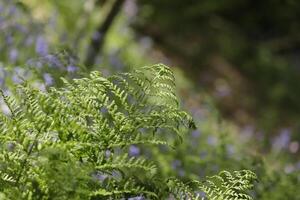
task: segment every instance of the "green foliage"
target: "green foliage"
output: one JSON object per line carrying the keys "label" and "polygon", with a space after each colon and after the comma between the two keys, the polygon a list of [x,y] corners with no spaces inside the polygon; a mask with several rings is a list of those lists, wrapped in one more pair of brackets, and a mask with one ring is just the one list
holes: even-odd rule
{"label": "green foliage", "polygon": [[249,200],[253,198],[249,196],[250,195],[243,193],[246,191],[250,189],[252,189],[253,185],[252,182],[257,179],[256,175],[252,172],[247,170],[242,170],[244,171],[236,171],[232,174],[226,171],[221,172],[219,175],[216,175],[208,178],[204,183],[199,183],[198,181],[199,188],[203,190],[207,195],[208,199],[218,199],[222,200],[237,199],[245,199]]}
{"label": "green foliage", "polygon": [[225,200],[237,199],[252,200],[252,197],[244,192],[253,188],[253,182],[257,179],[256,175],[252,172],[247,170],[243,170],[241,171],[236,171],[232,174],[226,171],[219,172],[219,175],[215,175],[211,177],[207,177],[205,181],[201,182],[197,181],[192,181],[189,186],[183,183],[176,179],[170,179],[168,182],[169,186],[171,189],[171,193],[175,196],[181,199],[199,199],[201,194],[193,192],[192,187],[198,188],[205,193],[205,197],[202,197],[202,199]]}
{"label": "green foliage", "polygon": [[[175,135],[179,140],[182,136],[181,130],[194,127],[191,117],[186,113],[180,110],[174,90],[174,77],[169,68],[163,65],[156,65],[149,67],[144,67],[131,73],[125,73],[105,78],[98,72],[92,72],[89,78],[75,79],[71,82],[64,80],[64,87],[60,89],[50,88],[49,92],[42,92],[33,88],[27,83],[17,86],[17,97],[7,96],[2,92],[3,100],[11,113],[0,115],[0,130],[1,134],[0,155],[0,194],[7,199],[108,199],[128,198],[140,195],[150,199],[159,199],[166,198],[172,194],[175,198],[182,199],[182,195],[186,197],[195,195],[188,185],[174,179],[165,179],[159,176],[159,170],[153,162],[145,157],[136,157],[127,153],[128,148],[133,144],[154,145],[166,145],[165,135]],[[213,193],[222,195],[233,194],[243,200],[244,191],[249,189],[255,176],[248,172],[236,172],[233,177],[227,171],[217,176],[210,178],[205,182],[193,182],[193,186],[207,193],[209,198],[214,199]],[[215,177],[220,182],[222,186],[214,186],[212,181]],[[158,133],[158,129],[163,130],[163,136]]]}

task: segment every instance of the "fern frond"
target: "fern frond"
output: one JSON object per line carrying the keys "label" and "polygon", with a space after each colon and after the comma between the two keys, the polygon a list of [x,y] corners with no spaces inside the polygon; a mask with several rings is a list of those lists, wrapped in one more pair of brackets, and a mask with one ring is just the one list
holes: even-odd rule
{"label": "fern frond", "polygon": [[[155,134],[156,130],[161,129],[166,130],[166,133],[181,136],[180,129],[186,124],[191,123],[191,118],[184,112],[179,109],[178,101],[175,95],[174,77],[170,69],[162,65],[156,65],[151,67],[145,67],[130,73],[125,73],[105,78],[98,72],[92,72],[89,78],[76,79],[69,81],[63,79],[64,87],[60,89],[50,88],[48,92],[42,92],[34,89],[28,84],[19,85],[17,98],[5,96],[1,91],[2,98],[11,111],[11,115],[0,115],[1,132],[0,161],[1,182],[8,183],[0,191],[5,193],[11,189],[9,184],[15,184],[20,192],[19,196],[26,198],[33,195],[42,198],[50,198],[56,195],[66,195],[66,190],[77,191],[81,196],[80,187],[87,184],[78,174],[85,173],[83,177],[87,176],[94,171],[109,173],[116,170],[125,175],[121,181],[117,181],[110,177],[105,185],[95,182],[90,189],[85,188],[87,196],[122,197],[135,194],[155,196],[152,190],[155,186],[141,187],[147,183],[137,184],[129,171],[140,171],[147,172],[148,179],[158,174],[156,165],[141,157],[129,157],[125,147],[136,144],[167,145],[167,141],[161,135]],[[55,173],[60,173],[71,178],[69,183],[64,184],[69,186],[56,192],[52,187],[53,181],[60,181],[62,179],[48,180]],[[68,173],[66,163],[73,163]],[[111,152],[112,156],[106,157],[107,150]],[[13,145],[13,147],[5,148],[5,144]],[[127,183],[123,179],[132,180]],[[148,130],[142,133],[141,129]],[[93,183],[91,175],[89,180]],[[49,167],[47,163],[52,163]]]}
{"label": "fern frond", "polygon": [[170,194],[172,194],[174,198],[179,199],[187,199],[185,200],[195,199],[197,198],[194,193],[192,188],[191,188],[186,184],[185,184],[179,180],[174,178],[172,178],[167,181],[168,187],[170,191]]}
{"label": "fern frond", "polygon": [[227,171],[223,171],[216,175],[208,178],[203,182],[194,181],[194,185],[195,184],[206,194],[208,199],[224,199],[228,200],[232,199],[241,200],[252,200],[252,197],[245,192],[253,188],[253,182],[257,180],[256,175],[252,172],[248,170],[242,170],[240,171],[234,171],[233,174]]}
{"label": "fern frond", "polygon": [[[166,181],[160,177],[160,172],[156,165],[143,156],[131,157],[127,154],[129,145],[173,145],[168,143],[177,137],[181,138],[185,128],[193,128],[194,124],[192,118],[179,108],[179,103],[176,97],[174,76],[170,69],[163,65],[159,64],[152,66],[144,67],[129,73],[124,73],[105,78],[98,72],[92,72],[88,78],[76,79],[69,81],[62,79],[65,87],[59,88],[51,88],[46,92],[42,92],[25,83],[18,86],[18,93],[16,97],[6,96],[1,90],[1,95],[5,103],[10,109],[10,115],[0,114],[0,193],[15,199],[114,199],[128,198],[141,195],[150,199],[158,199],[162,197],[173,197],[179,199],[198,199],[193,189],[197,188],[203,190],[209,199],[252,199],[244,192],[251,188],[256,175],[248,171],[242,171],[233,173],[223,172],[202,182],[195,181],[191,184],[186,184],[174,178]],[[107,178],[96,178],[92,176],[96,173],[103,173]],[[164,182],[158,184],[155,180]]]}

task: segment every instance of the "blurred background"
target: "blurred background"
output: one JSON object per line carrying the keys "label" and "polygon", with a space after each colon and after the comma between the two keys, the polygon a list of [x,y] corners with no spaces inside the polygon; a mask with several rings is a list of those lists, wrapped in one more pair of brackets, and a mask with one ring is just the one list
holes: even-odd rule
{"label": "blurred background", "polygon": [[[260,180],[252,194],[258,199],[300,199],[300,116],[300,2],[296,0],[267,0],[263,1],[241,0],[218,1],[214,0],[82,0],[49,0],[45,1],[33,0],[0,0],[0,87],[8,93],[12,93],[11,86],[26,80],[42,90],[46,90],[52,86],[60,87],[62,83],[58,77],[73,78],[84,77],[90,70],[99,70],[105,75],[132,70],[145,65],[163,63],[171,67],[176,76],[178,93],[182,101],[182,107],[192,114],[198,126],[197,130],[187,134],[184,143],[176,150],[163,150],[153,153],[166,174],[172,174],[188,180],[194,178],[199,179],[222,170],[250,169],[256,172]],[[143,154],[143,148],[133,147],[134,154]]]}

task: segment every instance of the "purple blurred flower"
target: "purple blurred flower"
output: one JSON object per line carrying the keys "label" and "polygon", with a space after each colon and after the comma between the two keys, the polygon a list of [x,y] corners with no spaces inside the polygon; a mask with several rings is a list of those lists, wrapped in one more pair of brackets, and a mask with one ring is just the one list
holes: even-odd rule
{"label": "purple blurred flower", "polygon": [[14,72],[18,74],[20,74],[24,73],[24,69],[18,66],[14,68]]}
{"label": "purple blurred flower", "polygon": [[109,61],[111,65],[112,66],[118,70],[121,70],[124,66],[119,58],[119,53],[117,52],[112,53],[109,57]]}
{"label": "purple blurred flower", "polygon": [[228,85],[227,83],[218,83],[216,89],[216,96],[221,97],[225,97],[230,95],[231,93],[231,89]]}
{"label": "purple blurred flower", "polygon": [[217,138],[213,136],[209,136],[207,139],[207,142],[209,145],[216,146],[218,141],[217,142]]}
{"label": "purple blurred flower", "polygon": [[18,52],[17,49],[11,49],[9,55],[9,57],[10,61],[14,63],[15,62],[16,62],[18,56]]}
{"label": "purple blurred flower", "polygon": [[185,172],[183,169],[179,169],[178,171],[178,175],[181,177],[184,177],[186,173]]}
{"label": "purple blurred flower", "polygon": [[181,165],[181,161],[176,159],[177,160],[173,160],[172,164],[172,168],[175,169],[179,168]]}
{"label": "purple blurred flower", "polygon": [[129,200],[144,200],[146,199],[142,196],[136,196],[138,197],[133,197],[127,199]]}
{"label": "purple blurred flower", "polygon": [[108,113],[108,109],[106,107],[102,107],[100,110],[101,113],[103,114],[107,114]]}
{"label": "purple blurred flower", "polygon": [[294,166],[291,164],[287,164],[284,169],[284,172],[287,174],[289,174],[293,172],[294,170],[295,172],[295,166]]}
{"label": "purple blurred flower", "polygon": [[206,151],[201,151],[200,154],[200,158],[203,159],[207,157],[208,156],[208,152]]}
{"label": "purple blurred flower", "polygon": [[32,85],[34,88],[38,88],[40,90],[44,92],[46,91],[46,87],[45,84],[38,81],[37,82],[33,82]]}
{"label": "purple blurred flower", "polygon": [[110,150],[106,150],[105,153],[106,158],[109,158],[111,154],[111,151]]}
{"label": "purple blurred flower", "polygon": [[132,18],[137,15],[138,10],[136,1],[132,0],[134,1],[125,1],[124,10],[126,14],[129,17],[127,18]]}
{"label": "purple blurred flower", "polygon": [[13,37],[11,35],[7,35],[6,38],[6,43],[9,45],[13,43]]}
{"label": "purple blurred flower", "polygon": [[219,171],[219,166],[215,164],[216,165],[214,165],[211,167],[212,171],[217,172]]}
{"label": "purple blurred flower", "polygon": [[12,77],[13,82],[17,84],[21,83],[22,81],[20,77],[18,76],[20,75],[14,74]]}
{"label": "purple blurred flower", "polygon": [[6,104],[2,103],[0,103],[0,110],[3,114],[7,115],[11,115],[11,114],[10,110]]}
{"label": "purple blurred flower", "polygon": [[109,175],[100,172],[96,172],[98,173],[93,174],[93,178],[101,182],[103,182],[108,176]]}
{"label": "purple blurred flower", "polygon": [[17,7],[13,5],[9,7],[9,15],[14,15],[16,13]]}
{"label": "purple blurred flower", "polygon": [[35,49],[37,53],[43,56],[47,54],[48,52],[48,46],[47,42],[44,38],[43,36],[39,36],[36,41],[36,44]]}
{"label": "purple blurred flower", "polygon": [[113,178],[119,181],[123,180],[122,179],[122,175],[121,172],[117,171],[113,171],[111,175],[112,175]]}
{"label": "purple blurred flower", "polygon": [[196,196],[202,198],[200,199],[204,199],[206,196],[205,192],[201,191],[196,191],[195,194],[196,192]]}
{"label": "purple blurred flower", "polygon": [[95,32],[92,37],[94,40],[99,40],[102,36],[102,34],[98,32]]}
{"label": "purple blurred flower", "polygon": [[68,65],[67,67],[67,71],[71,73],[72,73],[78,70],[78,67],[77,67],[73,65]]}
{"label": "purple blurred flower", "polygon": [[16,145],[14,144],[16,143],[10,142],[7,144],[7,147],[8,151],[13,151],[14,150]]}
{"label": "purple blurred flower", "polygon": [[44,80],[46,85],[52,85],[53,83],[53,79],[50,74],[46,73],[43,75]]}
{"label": "purple blurred flower", "polygon": [[291,133],[290,129],[284,129],[280,132],[279,136],[276,137],[273,142],[272,147],[273,149],[278,150],[279,150],[287,148],[290,142],[290,139]]}
{"label": "purple blurred flower", "polygon": [[139,42],[140,42],[141,46],[146,49],[150,49],[153,45],[153,42],[151,38],[149,37],[142,37]]}
{"label": "purple blurred flower", "polygon": [[4,82],[4,78],[6,77],[6,73],[7,73],[5,69],[1,66],[0,67],[0,84],[3,84]]}
{"label": "purple blurred flower", "polygon": [[297,153],[297,152],[299,149],[299,143],[296,141],[294,141],[289,144],[289,149],[291,153]]}
{"label": "purple blurred flower", "polygon": [[138,156],[140,154],[140,150],[137,146],[133,145],[131,145],[129,149],[129,155],[132,156]]}
{"label": "purple blurred flower", "polygon": [[62,63],[60,61],[56,56],[52,55],[48,55],[45,57],[47,61],[48,63],[49,61],[50,67],[57,67],[61,66]]}
{"label": "purple blurred flower", "polygon": [[146,133],[147,131],[147,129],[145,128],[139,128],[138,131],[142,133]]}
{"label": "purple blurred flower", "polygon": [[299,170],[300,170],[300,161],[298,161],[295,165],[296,169]]}
{"label": "purple blurred flower", "polygon": [[16,24],[15,26],[16,30],[20,31],[22,33],[26,33],[26,27],[23,26],[19,24]]}
{"label": "purple blurred flower", "polygon": [[198,138],[200,135],[200,131],[198,130],[193,130],[195,131],[191,131],[193,132],[191,133],[193,138]]}
{"label": "purple blurred flower", "polygon": [[37,62],[36,65],[37,68],[42,68],[43,67],[43,63],[41,62]]}
{"label": "purple blurred flower", "polygon": [[255,128],[253,126],[249,125],[246,126],[241,129],[241,138],[243,141],[247,141],[254,136],[255,130]]}
{"label": "purple blurred flower", "polygon": [[206,113],[205,109],[202,109],[196,108],[194,109],[193,109],[189,112],[191,112],[193,117],[198,119],[202,119],[205,118]]}
{"label": "purple blurred flower", "polygon": [[235,147],[232,145],[228,144],[227,146],[226,144],[226,149],[228,156],[232,156],[235,152]]}
{"label": "purple blurred flower", "polygon": [[30,46],[33,42],[33,37],[30,36],[26,38],[25,43],[26,46]]}
{"label": "purple blurred flower", "polygon": [[42,68],[43,67],[43,63],[41,61],[37,61],[33,59],[31,59],[27,61],[26,64],[32,67],[37,68]]}

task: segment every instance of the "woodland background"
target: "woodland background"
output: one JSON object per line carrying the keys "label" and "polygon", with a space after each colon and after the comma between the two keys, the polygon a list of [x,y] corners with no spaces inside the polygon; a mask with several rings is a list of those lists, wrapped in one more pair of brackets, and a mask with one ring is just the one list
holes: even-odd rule
{"label": "woodland background", "polygon": [[[248,169],[254,171],[260,179],[252,194],[258,199],[299,199],[300,173],[300,122],[300,22],[300,2],[295,0],[267,0],[263,1],[239,0],[218,1],[214,0],[150,0],[73,0],[24,0],[18,1],[0,0],[0,87],[6,91],[14,84],[26,79],[42,90],[47,90],[50,86],[60,87],[62,83],[60,77],[69,79],[81,77],[83,72],[98,70],[107,75],[117,72],[131,71],[141,66],[162,63],[170,66],[176,77],[178,95],[181,97],[181,106],[193,116],[198,128],[186,136],[183,143],[174,151],[156,155],[167,160],[165,170],[169,173],[183,179],[194,178],[199,179],[222,170],[231,170]],[[145,153],[138,146],[132,146],[131,153],[137,155]],[[31,75],[37,71],[38,77]],[[7,109],[2,105],[3,112]]]}

